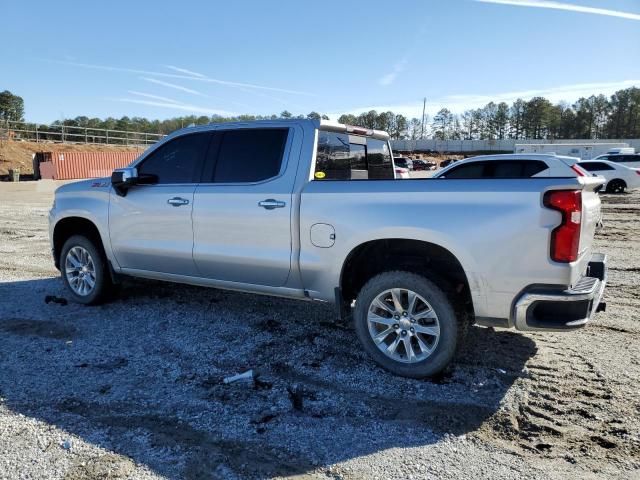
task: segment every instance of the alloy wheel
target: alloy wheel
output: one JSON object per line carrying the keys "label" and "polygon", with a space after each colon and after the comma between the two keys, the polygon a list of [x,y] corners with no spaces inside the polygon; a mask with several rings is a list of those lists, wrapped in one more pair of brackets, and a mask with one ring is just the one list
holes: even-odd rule
{"label": "alloy wheel", "polygon": [[81,296],[85,296],[90,295],[95,287],[96,279],[95,264],[88,250],[80,246],[74,246],[68,252],[65,259],[65,274],[69,285],[74,292]]}
{"label": "alloy wheel", "polygon": [[405,363],[413,363],[422,361],[429,357],[435,350],[440,337],[440,326],[437,314],[427,300],[412,290],[401,288],[394,288],[385,291],[376,296],[370,305],[367,314],[368,329],[372,339],[380,351],[393,360]]}

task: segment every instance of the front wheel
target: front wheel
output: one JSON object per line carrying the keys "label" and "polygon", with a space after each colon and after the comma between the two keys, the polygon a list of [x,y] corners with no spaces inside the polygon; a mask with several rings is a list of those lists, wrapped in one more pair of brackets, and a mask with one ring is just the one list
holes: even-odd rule
{"label": "front wheel", "polygon": [[393,271],[379,274],[368,281],[358,294],[354,315],[356,333],[364,348],[378,364],[397,375],[414,378],[425,378],[441,372],[451,361],[456,350],[458,327],[456,317],[453,309],[444,292],[428,279],[413,273],[401,271]]}
{"label": "front wheel", "polygon": [[75,302],[87,305],[94,305],[103,302],[111,291],[112,283],[102,251],[91,239],[81,235],[74,235],[66,241],[61,251],[60,262],[60,268],[63,281],[72,298]]}

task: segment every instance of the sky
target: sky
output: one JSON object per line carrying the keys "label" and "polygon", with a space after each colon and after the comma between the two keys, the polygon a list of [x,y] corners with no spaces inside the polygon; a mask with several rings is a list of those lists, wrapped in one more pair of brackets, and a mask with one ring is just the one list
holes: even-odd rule
{"label": "sky", "polygon": [[529,0],[371,0],[306,2],[301,0],[167,1],[52,2],[0,0],[2,39],[0,43],[0,91],[7,89],[24,98],[26,120],[45,123],[81,115],[98,118],[132,116],[161,119],[190,114],[202,115],[273,114],[287,110],[295,114],[324,113],[335,119],[342,113],[357,113],[373,109],[420,117],[423,98],[427,97],[427,113],[431,115],[444,106],[457,113],[492,102],[544,96],[555,102],[603,93],[607,96],[620,89],[640,85],[640,0],[581,0],[561,1]]}

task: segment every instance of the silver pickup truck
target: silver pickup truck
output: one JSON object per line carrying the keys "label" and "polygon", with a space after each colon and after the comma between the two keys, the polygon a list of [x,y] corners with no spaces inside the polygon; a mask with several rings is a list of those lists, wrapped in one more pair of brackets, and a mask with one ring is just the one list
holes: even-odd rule
{"label": "silver pickup truck", "polygon": [[569,168],[566,175],[515,179],[396,179],[387,133],[329,122],[310,120],[279,120],[202,126],[178,130],[148,150],[128,168],[115,170],[111,178],[85,180],[58,188],[50,215],[50,235],[54,260],[72,299],[87,305],[102,302],[124,275],[335,304],[338,316],[352,319],[361,344],[376,362],[396,374],[417,378],[438,374],[451,360],[460,338],[470,324],[532,330],[564,331],[582,327],[599,308],[606,281],[606,258],[592,251],[594,232],[601,216],[598,192],[603,179],[577,175]]}

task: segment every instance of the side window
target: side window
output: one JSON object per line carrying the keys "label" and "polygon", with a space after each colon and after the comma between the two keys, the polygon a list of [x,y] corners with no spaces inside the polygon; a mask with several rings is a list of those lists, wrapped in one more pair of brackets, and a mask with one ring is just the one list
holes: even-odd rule
{"label": "side window", "polygon": [[220,131],[220,144],[218,150],[213,177],[214,183],[246,183],[263,181],[278,175],[281,168],[288,133],[288,129],[276,128],[264,128],[260,129],[243,129]]}
{"label": "side window", "polygon": [[486,162],[474,162],[465,165],[465,164],[455,167],[448,171],[442,178],[453,179],[474,179],[483,178],[484,169],[485,169]]}
{"label": "side window", "polygon": [[210,136],[208,132],[183,135],[171,140],[149,155],[138,167],[139,176],[154,175],[158,177],[157,184],[198,183],[200,174],[202,161],[205,154]]}
{"label": "side window", "polygon": [[624,162],[640,162],[640,155],[624,155],[621,161]]}
{"label": "side window", "polygon": [[340,180],[394,179],[391,155],[386,141],[376,139],[333,132],[319,131],[316,159],[315,179]]}
{"label": "side window", "polygon": [[580,168],[581,168],[589,172],[597,171],[599,167],[598,168],[599,163],[595,162],[581,162],[577,164]]}
{"label": "side window", "polygon": [[606,159],[613,162],[621,162],[622,160],[622,155],[611,155]]}
{"label": "side window", "polygon": [[504,179],[513,178],[530,178],[548,168],[544,162],[531,160],[533,161],[508,161],[496,162],[492,165],[487,165],[494,168],[489,172],[485,172],[485,176],[492,178],[500,178]]}
{"label": "side window", "polygon": [[579,166],[590,172],[597,171],[609,170],[613,170],[615,169],[611,166],[601,162],[588,162],[582,163],[582,162],[577,165]]}
{"label": "side window", "polygon": [[523,178],[529,178],[549,168],[544,162],[535,160],[499,161],[476,162],[461,165],[452,169],[445,174],[443,178],[454,179],[470,179],[489,178],[500,179]]}

